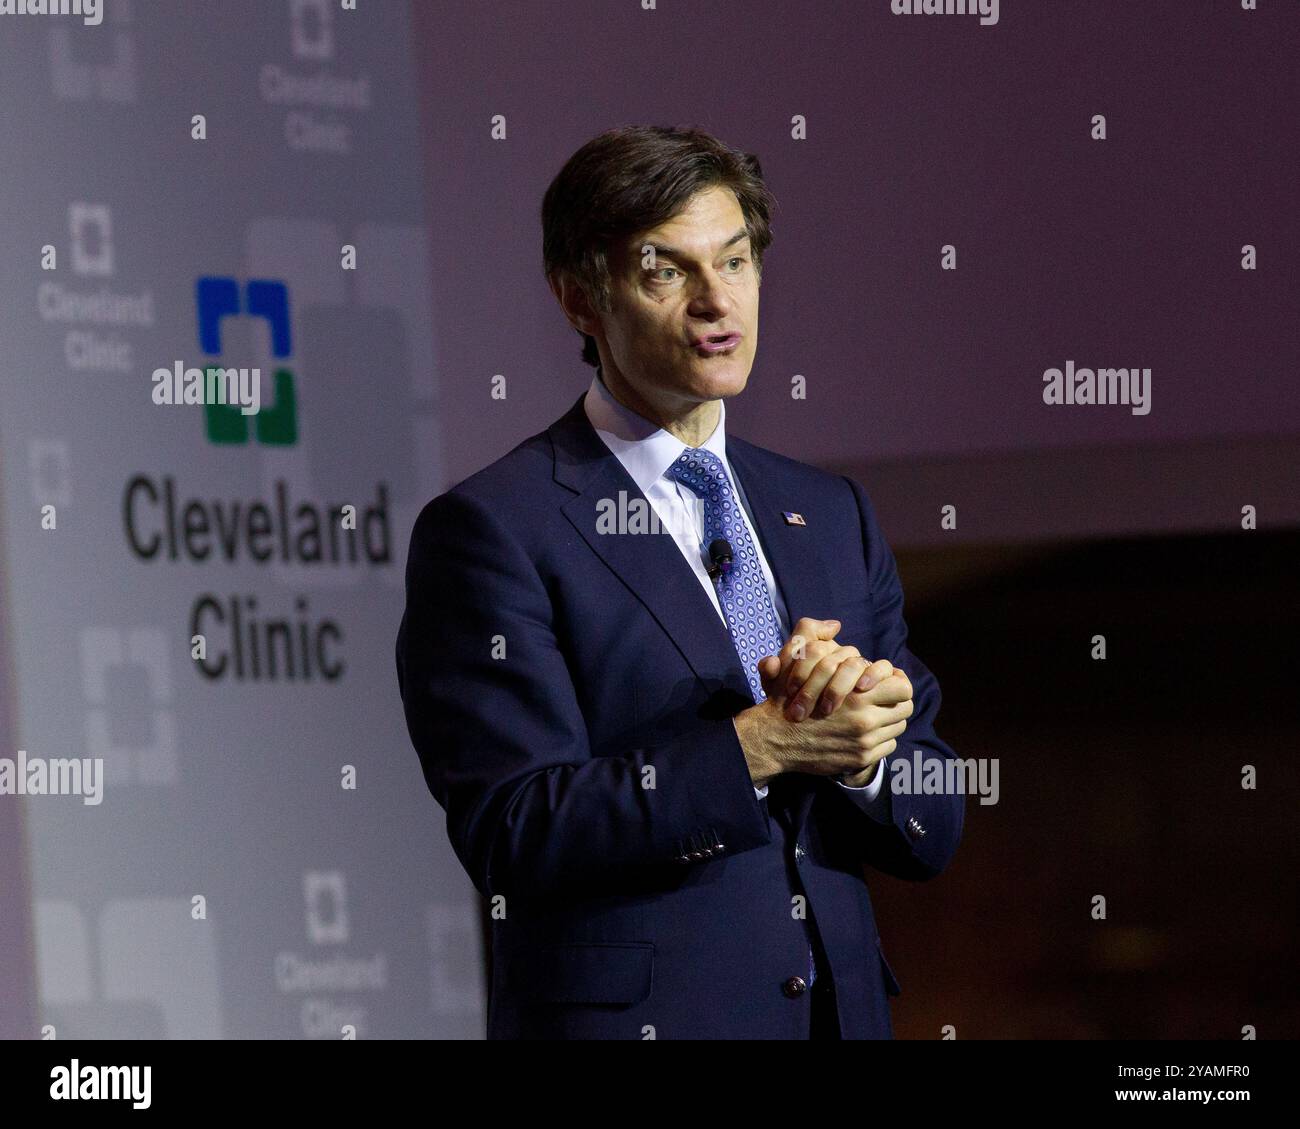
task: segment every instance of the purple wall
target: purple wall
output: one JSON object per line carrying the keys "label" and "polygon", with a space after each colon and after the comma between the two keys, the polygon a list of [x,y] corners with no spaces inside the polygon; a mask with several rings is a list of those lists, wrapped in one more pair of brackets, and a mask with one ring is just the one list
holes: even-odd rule
{"label": "purple wall", "polygon": [[[709,5],[571,0],[563,6],[418,5],[428,146],[436,321],[450,485],[560,415],[591,377],[541,275],[539,207],[546,185],[572,152],[600,130],[624,123],[696,124],[759,156],[779,204],[765,266],[760,343],[749,389],[728,407],[731,428],[753,441],[860,477],[897,545],[940,541],[938,506],[958,505],[957,540],[1026,539],[1236,527],[1244,503],[1259,506],[1261,525],[1300,523],[1300,507],[1278,470],[1300,452],[1296,173],[1300,13],[1295,7],[1167,0],[1043,4],[1004,0],[994,27],[969,16],[893,16],[888,0],[786,4],[717,0]],[[1128,406],[1045,406],[1041,374],[1070,360],[1078,366],[1151,368],[1151,413],[1134,416]],[[509,378],[509,400],[491,402],[487,385],[494,372]],[[790,400],[790,377],[807,377],[808,400]],[[1090,139],[1092,115],[1105,114],[1109,140]],[[956,246],[958,270],[940,270],[942,245]],[[1259,269],[1241,270],[1241,247],[1256,245]],[[790,139],[792,116],[806,116],[808,141]],[[491,140],[491,119],[506,118],[508,139]]]}

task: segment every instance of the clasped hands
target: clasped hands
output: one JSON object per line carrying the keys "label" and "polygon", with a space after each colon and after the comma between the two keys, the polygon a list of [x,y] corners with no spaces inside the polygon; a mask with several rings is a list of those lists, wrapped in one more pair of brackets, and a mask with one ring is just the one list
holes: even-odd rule
{"label": "clasped hands", "polygon": [[907,675],[888,660],[867,661],[855,647],[838,644],[834,638],[842,623],[805,617],[798,621],[779,655],[762,658],[757,665],[766,699],[732,718],[755,785],[761,789],[775,776],[788,771],[840,777],[850,787],[864,787],[873,780],[878,762],[894,750],[913,710],[912,687]]}

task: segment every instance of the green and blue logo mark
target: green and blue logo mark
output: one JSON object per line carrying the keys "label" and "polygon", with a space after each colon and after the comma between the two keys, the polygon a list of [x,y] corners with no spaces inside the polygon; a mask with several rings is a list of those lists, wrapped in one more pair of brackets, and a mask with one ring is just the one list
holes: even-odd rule
{"label": "green and blue logo mark", "polygon": [[[196,295],[199,347],[209,357],[219,357],[222,352],[222,324],[225,318],[242,315],[267,319],[270,329],[272,355],[278,361],[292,356],[288,288],[283,281],[259,279],[247,281],[242,290],[236,278],[204,275],[197,280]],[[274,374],[274,405],[261,410],[253,417],[256,442],[268,445],[287,446],[295,444],[298,438],[297,411],[294,376],[291,370],[277,364]],[[205,403],[205,424],[208,441],[219,444],[243,444],[249,442],[248,417],[234,404]],[[205,376],[221,366],[217,365],[205,369]]]}

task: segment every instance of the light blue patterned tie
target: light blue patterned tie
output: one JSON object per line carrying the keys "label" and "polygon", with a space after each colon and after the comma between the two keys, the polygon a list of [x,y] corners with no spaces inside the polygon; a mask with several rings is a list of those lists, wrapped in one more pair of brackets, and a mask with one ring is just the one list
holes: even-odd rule
{"label": "light blue patterned tie", "polygon": [[757,552],[724,466],[718,457],[706,449],[688,447],[668,469],[667,474],[687,487],[704,500],[704,547],[723,537],[730,543],[733,553],[732,568],[717,579],[716,586],[729,631],[750,685],[756,704],[766,698],[756,664],[765,656],[778,654],[783,642],[779,621],[765,581]]}
{"label": "light blue patterned tie", "polygon": [[[666,473],[689,488],[704,501],[704,548],[718,538],[726,538],[733,550],[732,568],[717,579],[716,586],[730,634],[750,685],[756,704],[766,699],[757,667],[760,658],[778,654],[783,644],[781,628],[754,545],[724,465],[716,455],[706,449],[687,447]],[[809,948],[809,986],[816,980],[815,957]]]}

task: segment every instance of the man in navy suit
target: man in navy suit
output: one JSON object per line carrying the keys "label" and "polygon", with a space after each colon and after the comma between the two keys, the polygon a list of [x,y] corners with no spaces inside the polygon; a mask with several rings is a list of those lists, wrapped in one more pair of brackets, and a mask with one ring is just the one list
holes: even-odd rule
{"label": "man in navy suit", "polygon": [[604,133],[576,152],[550,186],[542,208],[547,279],[596,372],[589,388],[558,421],[424,507],[412,531],[396,660],[407,721],[429,788],[446,812],[450,842],[492,911],[489,1038],[892,1038],[889,1000],[900,988],[883,954],[863,866],[913,881],[934,877],[949,864],[962,834],[963,797],[889,785],[884,757],[942,763],[955,756],[933,731],[941,696],[935,676],[907,649],[898,571],[860,485],[725,434],[725,400],[744,391],[756,352],[761,256],[770,242],[769,196],[757,161],[696,130],[637,126]]}

